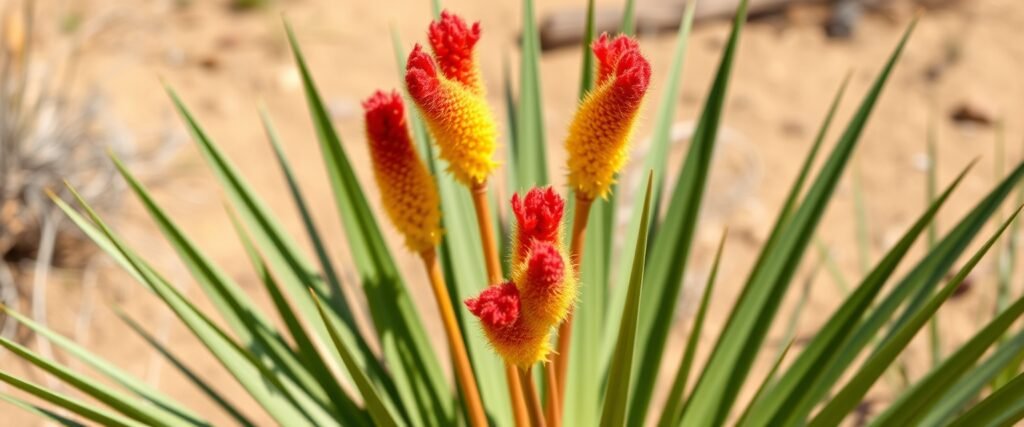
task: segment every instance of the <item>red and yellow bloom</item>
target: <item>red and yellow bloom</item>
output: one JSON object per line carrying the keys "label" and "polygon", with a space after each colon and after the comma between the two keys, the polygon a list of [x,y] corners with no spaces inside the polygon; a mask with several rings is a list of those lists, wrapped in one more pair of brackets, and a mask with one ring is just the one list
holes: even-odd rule
{"label": "red and yellow bloom", "polygon": [[375,178],[378,184],[384,209],[395,226],[404,237],[406,246],[415,253],[431,249],[439,243],[441,237],[439,199],[434,181],[413,146],[401,97],[395,90],[389,94],[378,91],[364,102],[366,131]]}
{"label": "red and yellow bloom", "polygon": [[466,304],[470,311],[480,319],[485,334],[496,351],[509,363],[525,367],[546,359],[551,350],[549,343],[553,329],[567,317],[576,298],[577,284],[574,272],[561,240],[561,222],[564,212],[564,200],[550,188],[543,190],[534,188],[523,197],[513,196],[512,203],[517,222],[513,256],[514,269],[511,281],[489,287],[476,298],[467,299]]}
{"label": "red and yellow bloom", "polygon": [[580,196],[590,199],[607,196],[616,175],[627,159],[627,151],[634,123],[650,81],[651,71],[650,64],[643,56],[635,39],[625,36],[610,39],[606,33],[591,46],[598,63],[596,86],[583,100],[572,122],[566,144],[568,153],[569,185]]}
{"label": "red and yellow bloom", "polygon": [[420,109],[439,148],[440,157],[448,162],[448,171],[460,182],[470,187],[484,183],[497,164],[493,159],[497,137],[497,127],[484,97],[484,92],[473,49],[480,36],[479,23],[470,27],[458,16],[444,12],[440,20],[431,24],[428,34],[434,56],[429,55],[417,44],[408,58],[406,70],[406,82],[410,95]]}

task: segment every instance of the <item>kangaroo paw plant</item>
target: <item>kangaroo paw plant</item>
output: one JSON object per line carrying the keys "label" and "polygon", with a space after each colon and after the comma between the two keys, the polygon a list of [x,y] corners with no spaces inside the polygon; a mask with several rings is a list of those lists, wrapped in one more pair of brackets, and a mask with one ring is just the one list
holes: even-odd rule
{"label": "kangaroo paw plant", "polygon": [[[753,264],[734,302],[712,295],[727,239],[722,237],[679,360],[668,360],[667,344],[679,307],[681,284],[695,260],[691,256],[707,185],[746,13],[742,0],[679,173],[669,181],[666,160],[680,77],[695,6],[687,4],[664,83],[652,85],[652,68],[632,30],[632,13],[625,13],[622,35],[594,35],[594,4],[590,1],[577,109],[563,144],[546,144],[539,69],[539,43],[532,0],[525,0],[517,94],[506,75],[503,93],[508,121],[499,127],[474,50],[484,33],[482,26],[435,6],[435,19],[426,29],[426,48],[416,43],[409,53],[393,33],[399,91],[376,91],[363,102],[368,159],[351,158],[326,109],[292,28],[286,27],[350,257],[343,262],[365,300],[368,326],[359,320],[316,223],[267,111],[261,111],[263,124],[312,251],[307,254],[172,89],[169,94],[225,195],[233,225],[263,289],[244,289],[174,222],[157,200],[116,157],[111,160],[209,302],[196,304],[97,215],[72,187],[81,211],[54,195],[52,200],[77,226],[166,307],[224,370],[214,379],[192,370],[192,355],[154,338],[137,320],[118,310],[120,318],[196,388],[193,394],[175,397],[10,307],[0,309],[65,355],[58,361],[2,337],[0,346],[63,383],[52,389],[0,366],[0,400],[61,425],[148,426],[538,426],[830,426],[866,423],[875,426],[1007,426],[1023,419],[1024,298],[1004,288],[999,309],[969,339],[932,346],[932,364],[926,372],[894,381],[882,396],[873,394],[877,384],[897,373],[913,340],[957,290],[1017,216],[995,215],[1024,175],[1024,163],[1012,168],[942,236],[932,222],[969,170],[970,164],[942,191],[935,187],[927,207],[835,307],[815,307],[828,315],[813,334],[776,345],[768,339],[800,265],[915,24],[910,25],[833,145],[824,144],[847,83],[841,86]],[[646,157],[632,160],[649,176],[644,188],[620,178],[638,117],[648,103],[655,121]],[[408,252],[424,262],[407,282],[383,233],[379,218],[388,218]],[[567,188],[551,187],[545,153],[563,146],[567,154]],[[430,337],[413,295],[431,294],[445,336]],[[358,181],[354,163],[371,165],[376,186]],[[726,310],[726,321],[714,332],[705,318],[710,310]],[[244,400],[221,389],[227,378],[248,395]],[[927,229],[930,245],[917,256],[911,249]],[[252,292],[266,293],[271,305],[256,304]],[[643,194],[642,202],[624,204],[622,195]],[[89,371],[69,368],[65,359],[75,359]],[[436,352],[431,342],[446,342],[448,352]],[[509,206],[493,194],[513,194]],[[865,399],[878,403],[865,414]],[[380,200],[380,216],[369,201]]]}

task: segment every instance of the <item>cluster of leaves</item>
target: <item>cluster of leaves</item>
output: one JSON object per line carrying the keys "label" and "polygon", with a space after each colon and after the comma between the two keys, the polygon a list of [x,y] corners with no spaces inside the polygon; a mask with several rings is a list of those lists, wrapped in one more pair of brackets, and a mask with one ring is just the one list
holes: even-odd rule
{"label": "cluster of leaves", "polygon": [[[651,171],[643,207],[631,212],[623,253],[611,253],[615,199],[596,202],[581,265],[584,291],[578,304],[563,417],[566,425],[744,425],[837,425],[851,413],[1013,221],[1011,215],[947,281],[947,275],[1024,175],[1024,164],[1017,165],[898,280],[892,276],[967,172],[965,168],[869,272],[800,351],[788,345],[760,383],[749,378],[755,360],[766,353],[765,339],[886,82],[914,26],[907,30],[818,171],[812,171],[845,87],[844,82],[784,202],[768,238],[704,366],[691,376],[723,249],[721,245],[676,372],[660,372],[694,236],[746,12],[745,1],[736,16],[681,172],[674,182],[666,182],[666,153],[694,5],[684,13],[660,102],[655,108],[654,138],[643,167]],[[334,197],[382,353],[376,354],[362,335],[268,115],[261,117],[315,253],[311,260],[172,91],[171,97],[227,196],[236,229],[284,327],[276,330],[268,314],[186,236],[130,172],[114,159],[126,181],[211,301],[225,328],[185,297],[83,203],[84,215],[55,197],[60,208],[144,286],[160,298],[273,420],[285,426],[379,425],[444,426],[462,423],[462,408],[446,378],[406,287],[292,32],[287,28]],[[1024,417],[1024,378],[1017,373],[1024,346],[1024,330],[1006,334],[1024,311],[1024,298],[1009,302],[981,330],[895,398],[872,423],[879,426],[926,425],[1009,425]],[[69,340],[8,308],[4,311],[95,370],[104,380],[97,380],[5,339],[0,344],[92,399],[87,400],[50,390],[0,370],[0,380],[76,417],[109,426],[210,425],[205,417]],[[512,190],[545,185],[547,177],[538,67],[539,45],[531,0],[524,0],[524,37],[518,96],[506,85],[509,136],[507,169]],[[442,202],[446,235],[439,251],[454,305],[486,284],[477,231],[463,226],[474,216],[469,195],[442,170],[421,121],[411,116],[417,146],[435,174]],[[501,362],[463,311],[459,320],[488,415],[493,425],[510,425],[511,415]],[[124,319],[239,425],[256,425],[261,414],[244,413],[179,358],[125,315]],[[14,395],[0,394],[14,404],[66,425],[78,425],[71,419]],[[652,395],[665,376],[673,380],[664,409],[652,406]],[[593,84],[591,58],[584,49],[581,94]],[[744,386],[757,387],[753,399],[741,407],[738,397]],[[986,387],[1005,372],[1013,373],[986,395]],[[590,1],[586,40],[592,40],[593,6]],[[394,36],[396,56],[402,64],[402,44]],[[629,12],[623,30],[631,32]],[[793,361],[780,368],[789,352]]]}

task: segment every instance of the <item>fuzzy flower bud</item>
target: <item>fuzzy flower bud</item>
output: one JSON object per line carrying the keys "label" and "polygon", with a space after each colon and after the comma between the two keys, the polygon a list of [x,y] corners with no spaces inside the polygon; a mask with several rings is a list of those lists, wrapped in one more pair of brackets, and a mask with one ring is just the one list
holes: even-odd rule
{"label": "fuzzy flower bud", "polygon": [[474,56],[473,48],[480,38],[481,32],[479,23],[474,23],[470,28],[462,18],[447,11],[443,11],[440,20],[431,23],[428,32],[428,39],[442,72],[446,78],[457,81],[461,83],[475,93],[480,95],[484,93],[479,71]]}
{"label": "fuzzy flower bud", "polygon": [[445,12],[440,21],[432,23],[428,35],[436,57],[431,57],[417,44],[411,53],[406,66],[406,82],[410,95],[420,109],[439,148],[439,156],[448,163],[448,171],[460,182],[468,186],[484,183],[496,165],[493,158],[496,147],[497,128],[491,112],[483,96],[483,88],[472,50],[480,35],[479,23],[469,28],[461,18]]}
{"label": "fuzzy flower bud", "polygon": [[549,343],[550,331],[529,327],[525,320],[526,313],[522,311],[519,290],[513,282],[508,282],[488,287],[476,298],[467,299],[465,303],[470,312],[479,318],[485,335],[496,352],[508,362],[517,366],[529,366],[544,359],[550,350]]}
{"label": "fuzzy flower bud", "polygon": [[651,69],[649,63],[642,55],[635,39],[623,35],[611,39],[604,33],[592,46],[598,65],[596,86],[583,100],[572,122],[566,144],[568,154],[569,184],[579,195],[589,198],[606,197],[617,174],[626,161],[628,145],[636,117],[650,81]]}
{"label": "fuzzy flower bud", "polygon": [[402,100],[396,90],[388,94],[378,91],[363,103],[367,137],[374,173],[379,188],[384,209],[395,226],[404,237],[406,246],[414,252],[421,252],[437,245],[441,239],[439,199],[434,181],[414,148],[408,128]]}
{"label": "fuzzy flower bud", "polygon": [[465,303],[470,312],[479,317],[484,324],[493,329],[503,329],[513,324],[519,319],[520,311],[520,298],[518,290],[514,284],[510,282],[487,288],[476,298],[467,299]]}
{"label": "fuzzy flower bud", "polygon": [[566,251],[561,242],[561,220],[564,214],[564,200],[550,188],[542,190],[534,188],[525,197],[513,196],[512,203],[517,222],[514,249],[512,281],[489,287],[477,298],[467,300],[466,305],[473,314],[480,318],[483,330],[494,348],[505,360],[518,366],[528,366],[546,359],[550,351],[549,343],[553,328],[563,321],[571,310],[576,298],[578,285]]}
{"label": "fuzzy flower bud", "polygon": [[512,209],[516,219],[513,242],[513,263],[518,263],[523,259],[533,240],[550,242],[557,246],[561,246],[561,225],[564,209],[564,199],[554,191],[552,187],[543,190],[535,188],[530,190],[524,197],[514,194],[511,201]]}

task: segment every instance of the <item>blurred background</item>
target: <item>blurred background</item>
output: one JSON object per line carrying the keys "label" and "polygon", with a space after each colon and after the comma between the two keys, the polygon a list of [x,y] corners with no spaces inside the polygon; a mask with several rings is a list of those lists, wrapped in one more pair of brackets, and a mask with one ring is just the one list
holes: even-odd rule
{"label": "blurred background", "polygon": [[[191,296],[200,292],[135,200],[124,196],[106,151],[122,156],[190,237],[264,304],[270,305],[231,228],[221,194],[173,110],[162,84],[173,85],[206,129],[294,233],[303,231],[258,120],[260,103],[274,119],[322,231],[349,287],[359,285],[346,267],[348,256],[296,71],[284,37],[282,15],[291,22],[363,184],[373,183],[363,136],[360,101],[376,90],[401,87],[389,31],[394,30],[406,51],[423,42],[432,11],[428,0],[145,0],[0,0],[0,37],[0,300],[74,339],[186,402],[192,387],[142,340],[133,337],[112,307],[138,318],[157,340],[178,350],[196,372],[214,377],[227,375],[201,347],[161,304],[88,243],[45,197],[45,190],[61,194],[65,179],[81,190],[137,249]],[[811,332],[927,205],[926,178],[933,167],[942,188],[974,158],[981,159],[938,218],[941,234],[1024,155],[1024,5],[1017,0],[751,0],[751,22],[743,34],[693,257],[665,364],[674,364],[723,227],[730,229],[721,279],[706,326],[707,342],[720,330],[839,85],[848,74],[851,83],[829,141],[835,138],[908,23],[919,13],[921,20],[863,136],[863,140],[819,231],[767,345],[781,345],[786,335]],[[562,141],[576,106],[585,0],[536,0],[542,42],[541,83],[552,180],[560,189],[564,182]],[[701,0],[685,62],[673,136],[670,178],[677,172],[727,35],[737,0]],[[490,102],[498,118],[505,117],[504,80],[516,81],[521,13],[519,1],[445,0],[443,6],[483,25],[478,54]],[[963,291],[938,314],[946,348],[956,346],[992,316],[996,281],[1009,280],[1017,296],[1023,287],[1008,245],[980,265]],[[654,76],[646,112],[636,131],[633,158],[642,158],[685,0],[637,0],[637,25],[641,47],[651,60]],[[383,227],[418,301],[430,301],[417,258],[402,251],[399,236]],[[925,373],[928,351],[922,335],[903,357],[907,376]],[[597,0],[599,26],[614,33],[624,1]],[[45,343],[0,316],[0,333],[52,355]],[[0,365],[41,383],[62,388],[9,354],[0,353]],[[863,413],[902,382],[899,372],[873,389]],[[32,419],[0,401],[7,425],[32,425]],[[631,162],[620,179],[633,184],[642,177],[641,162]],[[433,304],[420,304],[423,319],[440,332]],[[926,147],[930,132],[937,147],[934,160]],[[193,405],[200,413],[209,402],[197,398]],[[224,380],[224,393],[238,385]],[[446,351],[438,333],[437,351]]]}

